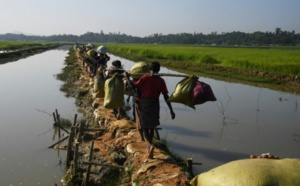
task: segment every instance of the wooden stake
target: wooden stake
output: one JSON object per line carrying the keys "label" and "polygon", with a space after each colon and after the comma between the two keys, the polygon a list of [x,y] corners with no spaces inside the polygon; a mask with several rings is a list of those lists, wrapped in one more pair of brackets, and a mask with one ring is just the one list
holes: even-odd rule
{"label": "wooden stake", "polygon": [[79,142],[77,142],[75,143],[74,158],[74,175],[77,175],[78,169],[78,156],[79,146]]}
{"label": "wooden stake", "polygon": [[72,155],[72,141],[74,137],[74,130],[72,126],[71,129],[69,136],[68,144],[67,149],[66,163],[66,167],[67,169],[70,165],[70,162],[72,157],[71,153]]}
{"label": "wooden stake", "polygon": [[57,124],[57,122],[56,117],[54,112],[53,111],[53,116],[55,124]]}
{"label": "wooden stake", "polygon": [[79,128],[79,130],[78,139],[82,138],[80,137],[83,136],[84,130],[84,126],[85,128],[84,122],[81,122]]}
{"label": "wooden stake", "polygon": [[[88,185],[89,185],[89,177],[91,168],[91,164],[89,164],[87,170],[85,184]],[[92,140],[90,152],[89,158],[89,162],[93,161],[92,160],[93,154],[94,140]]]}
{"label": "wooden stake", "polygon": [[[55,127],[58,127],[65,131],[65,132],[69,134],[69,131],[68,131],[61,126],[60,125],[56,118],[56,116],[54,112],[53,111],[53,115],[54,121],[57,126]],[[60,134],[60,129],[59,132]]]}
{"label": "wooden stake", "polygon": [[61,126],[58,126],[67,133],[69,134],[69,131],[68,131]]}
{"label": "wooden stake", "polygon": [[193,162],[192,158],[187,158],[187,168],[190,173],[193,174],[192,171],[193,173],[192,169],[192,166]]}
{"label": "wooden stake", "polygon": [[58,113],[57,109],[55,109],[57,121],[58,128],[58,132],[59,138],[61,137],[60,128],[60,117]]}
{"label": "wooden stake", "polygon": [[[153,73],[153,75],[162,76],[177,77],[189,77],[192,75],[178,74],[164,73]],[[133,74],[133,75],[142,76],[140,75],[151,74],[149,73],[138,73],[137,74]]]}
{"label": "wooden stake", "polygon": [[83,162],[81,163],[89,165],[102,166],[109,166],[121,169],[125,168],[123,166],[115,165],[105,163],[101,163],[87,162]]}
{"label": "wooden stake", "polygon": [[52,145],[47,148],[52,148],[56,145],[60,143],[69,137],[69,135],[65,137]]}
{"label": "wooden stake", "polygon": [[77,118],[77,114],[75,114],[74,119],[73,126],[77,125],[76,124]]}
{"label": "wooden stake", "polygon": [[[180,74],[164,73],[153,73],[153,75],[162,76],[177,77],[189,77],[193,75]],[[137,76],[141,76],[147,74],[151,74],[149,73],[138,73],[134,74],[129,74],[132,75]],[[117,70],[121,71],[125,71],[129,72],[129,70],[119,69],[114,69],[114,71],[119,71]],[[120,74],[118,75],[122,75],[124,74]]]}

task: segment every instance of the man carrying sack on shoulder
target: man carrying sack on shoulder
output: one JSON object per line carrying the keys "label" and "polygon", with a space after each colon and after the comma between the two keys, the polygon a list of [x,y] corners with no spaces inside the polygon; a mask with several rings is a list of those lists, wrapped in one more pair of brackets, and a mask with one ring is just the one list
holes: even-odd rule
{"label": "man carrying sack on shoulder", "polygon": [[[152,62],[150,68],[150,74],[143,75],[140,79],[133,83],[131,82],[135,87],[141,89],[142,94],[141,94],[139,102],[140,102],[140,115],[141,113],[140,120],[142,129],[146,140],[148,144],[148,148],[147,149],[149,154],[148,158],[152,159],[154,154],[154,147],[153,143],[154,131],[156,127],[160,125],[159,117],[160,112],[159,97],[162,93],[165,101],[169,108],[172,119],[176,118],[171,103],[167,101],[169,97],[167,87],[164,79],[154,73],[158,73],[160,70],[160,64],[157,62]],[[129,74],[125,71],[127,79],[129,79]]]}

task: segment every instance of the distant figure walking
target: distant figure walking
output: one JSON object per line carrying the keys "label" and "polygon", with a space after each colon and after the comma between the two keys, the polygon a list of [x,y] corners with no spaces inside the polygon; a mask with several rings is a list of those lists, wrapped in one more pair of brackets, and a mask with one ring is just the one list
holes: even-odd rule
{"label": "distant figure walking", "polygon": [[111,59],[110,58],[107,54],[107,48],[104,46],[99,46],[96,50],[96,51],[98,54],[96,57],[96,64],[94,66],[93,71],[94,75],[99,69],[104,75],[107,66],[107,62]]}

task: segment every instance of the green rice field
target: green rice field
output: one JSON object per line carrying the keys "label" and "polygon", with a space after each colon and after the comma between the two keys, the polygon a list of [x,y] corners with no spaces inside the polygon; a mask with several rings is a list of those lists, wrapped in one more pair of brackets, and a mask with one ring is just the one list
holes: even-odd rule
{"label": "green rice field", "polygon": [[211,65],[221,67],[228,67],[249,70],[257,70],[265,72],[272,72],[293,75],[300,75],[300,47],[284,47],[280,46],[264,47],[229,47],[207,46],[174,45],[154,45],[132,44],[104,44],[109,48],[109,52],[128,56],[132,59],[146,61],[151,61],[155,60],[181,62],[179,65],[185,66],[193,63],[193,67],[195,64],[204,65]]}

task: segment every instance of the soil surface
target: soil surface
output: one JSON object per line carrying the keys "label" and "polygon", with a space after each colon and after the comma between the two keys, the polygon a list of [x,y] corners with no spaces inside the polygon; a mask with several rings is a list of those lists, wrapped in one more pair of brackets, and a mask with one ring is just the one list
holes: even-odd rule
{"label": "soil surface", "polygon": [[[85,185],[110,185],[127,186],[131,185],[142,186],[154,185],[159,186],[184,186],[188,185],[192,175],[188,172],[187,164],[182,160],[179,164],[179,158],[170,153],[166,144],[159,140],[155,139],[154,159],[149,159],[147,149],[147,143],[141,140],[138,132],[133,121],[131,121],[124,113],[119,120],[114,115],[112,109],[106,109],[103,105],[103,98],[97,98],[93,97],[93,79],[86,74],[79,56],[76,52],[76,50],[72,48],[69,53],[70,56],[66,59],[66,66],[63,73],[59,75],[65,82],[62,88],[66,93],[67,96],[74,96],[77,104],[83,115],[83,119],[79,122],[84,128],[83,136],[78,132],[74,139],[72,147],[72,153],[74,150],[74,144],[78,143],[78,161],[75,162],[71,157],[71,164],[63,180],[64,185],[81,185],[81,183],[88,183]],[[89,169],[91,173],[87,173]]]}

